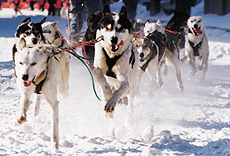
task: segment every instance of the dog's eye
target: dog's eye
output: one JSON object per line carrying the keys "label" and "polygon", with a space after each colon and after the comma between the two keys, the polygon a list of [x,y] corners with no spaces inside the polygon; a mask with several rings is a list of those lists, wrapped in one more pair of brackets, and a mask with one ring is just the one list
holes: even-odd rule
{"label": "dog's eye", "polygon": [[26,35],[30,35],[30,32],[25,32]]}
{"label": "dog's eye", "polygon": [[190,22],[193,23],[193,21]]}
{"label": "dog's eye", "polygon": [[106,30],[110,30],[110,29],[107,25]]}
{"label": "dog's eye", "polygon": [[202,21],[200,20],[197,22],[200,23]]}
{"label": "dog's eye", "polygon": [[34,61],[31,65],[32,66],[34,66],[38,63],[35,62]]}
{"label": "dog's eye", "polygon": [[23,63],[21,62],[18,63],[21,65],[23,65]]}
{"label": "dog's eye", "polygon": [[117,27],[117,32],[122,32],[124,29],[125,28],[121,26],[119,29]]}

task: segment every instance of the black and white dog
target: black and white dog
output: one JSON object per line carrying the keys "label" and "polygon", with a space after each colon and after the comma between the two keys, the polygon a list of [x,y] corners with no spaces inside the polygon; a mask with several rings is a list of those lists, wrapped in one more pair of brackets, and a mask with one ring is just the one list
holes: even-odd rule
{"label": "black and white dog", "polygon": [[[187,57],[180,59],[179,54],[180,51],[170,39],[169,41],[165,35],[165,32],[159,19],[156,23],[146,23],[144,28],[144,32],[147,37],[153,40],[158,41],[162,41],[160,42],[165,48],[164,58],[166,62],[166,63],[171,65],[175,68],[177,81],[178,90],[181,91],[183,90],[183,82],[181,76],[181,67],[184,63],[186,61]],[[165,37],[165,39],[163,39],[159,40],[158,37],[163,36],[158,34],[160,33],[163,34]],[[165,68],[164,72],[166,75],[167,71],[167,68]],[[150,34],[154,32],[159,32],[156,34]]]}
{"label": "black and white dog", "polygon": [[208,68],[208,64],[209,52],[208,40],[205,34],[204,27],[204,21],[202,17],[200,16],[194,16],[190,17],[187,23],[188,27],[188,33],[186,42],[185,46],[185,50],[189,57],[189,64],[191,67],[192,71],[192,75],[194,75],[195,74],[197,70],[195,62],[196,58],[199,60],[200,60],[200,64],[198,67],[198,69],[203,71],[202,79],[205,79],[205,76]]}
{"label": "black and white dog", "polygon": [[102,101],[105,105],[104,110],[111,116],[117,103],[122,97],[127,96],[128,98],[129,113],[129,117],[132,117],[133,103],[134,95],[135,77],[137,71],[138,55],[136,48],[132,41],[133,36],[132,29],[132,25],[130,21],[127,17],[127,11],[124,5],[121,9],[119,14],[115,13],[112,13],[107,5],[104,5],[103,16],[99,24],[99,28],[97,31],[97,37],[103,36],[103,40],[95,44],[94,72],[93,71],[94,76],[101,87],[103,93],[103,97]]}

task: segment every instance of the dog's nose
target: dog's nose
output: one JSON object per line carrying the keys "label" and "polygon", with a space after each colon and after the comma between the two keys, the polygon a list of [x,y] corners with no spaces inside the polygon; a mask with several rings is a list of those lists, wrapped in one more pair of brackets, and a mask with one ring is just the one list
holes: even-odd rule
{"label": "dog's nose", "polygon": [[111,40],[112,45],[113,44],[117,44],[118,40],[118,38],[116,37],[112,37]]}
{"label": "dog's nose", "polygon": [[37,44],[37,39],[36,38],[32,38],[32,42],[33,44]]}
{"label": "dog's nose", "polygon": [[194,28],[197,29],[198,27],[197,23],[196,25],[195,23]]}
{"label": "dog's nose", "polygon": [[142,59],[144,57],[144,53],[140,53],[139,57],[140,56]]}
{"label": "dog's nose", "polygon": [[22,75],[22,79],[25,81],[27,81],[29,77],[27,74],[23,74],[25,75]]}

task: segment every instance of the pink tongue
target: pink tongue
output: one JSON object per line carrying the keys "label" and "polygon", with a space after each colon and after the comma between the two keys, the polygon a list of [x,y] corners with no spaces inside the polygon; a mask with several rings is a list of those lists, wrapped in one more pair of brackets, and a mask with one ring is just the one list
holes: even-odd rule
{"label": "pink tongue", "polygon": [[195,29],[196,33],[201,34],[202,34],[202,31],[199,29]]}
{"label": "pink tongue", "polygon": [[124,45],[124,41],[122,39],[120,43],[118,44],[122,46]]}
{"label": "pink tongue", "polygon": [[24,86],[27,87],[31,85],[31,81],[23,81]]}

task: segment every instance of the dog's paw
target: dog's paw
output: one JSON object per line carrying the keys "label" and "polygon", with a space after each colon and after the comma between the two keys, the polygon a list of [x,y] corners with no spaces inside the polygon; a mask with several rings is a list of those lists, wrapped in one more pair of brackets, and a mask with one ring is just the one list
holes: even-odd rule
{"label": "dog's paw", "polygon": [[107,113],[110,113],[114,111],[115,105],[117,103],[113,102],[112,101],[111,99],[110,99],[105,106],[104,109]]}
{"label": "dog's paw", "polygon": [[25,116],[21,116],[17,121],[19,125],[20,125],[27,121],[26,116],[25,114]]}

